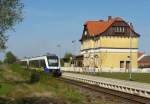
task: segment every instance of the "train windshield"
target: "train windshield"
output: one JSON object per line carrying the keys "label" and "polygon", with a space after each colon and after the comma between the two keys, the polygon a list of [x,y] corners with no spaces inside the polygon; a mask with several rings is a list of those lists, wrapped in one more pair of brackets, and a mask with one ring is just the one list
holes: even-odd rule
{"label": "train windshield", "polygon": [[59,61],[57,56],[47,56],[48,63],[50,67],[53,66],[58,66],[59,65]]}

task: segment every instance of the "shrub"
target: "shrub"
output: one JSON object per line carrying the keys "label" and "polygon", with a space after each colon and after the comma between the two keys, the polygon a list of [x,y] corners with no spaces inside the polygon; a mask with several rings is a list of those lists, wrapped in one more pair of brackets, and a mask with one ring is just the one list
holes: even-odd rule
{"label": "shrub", "polygon": [[10,51],[8,52],[7,52],[5,56],[4,63],[11,64],[15,63],[17,61],[17,57]]}
{"label": "shrub", "polygon": [[0,59],[0,64],[1,66],[2,62]]}
{"label": "shrub", "polygon": [[34,83],[39,82],[40,78],[40,73],[35,71],[35,70],[31,72],[31,76],[30,83]]}

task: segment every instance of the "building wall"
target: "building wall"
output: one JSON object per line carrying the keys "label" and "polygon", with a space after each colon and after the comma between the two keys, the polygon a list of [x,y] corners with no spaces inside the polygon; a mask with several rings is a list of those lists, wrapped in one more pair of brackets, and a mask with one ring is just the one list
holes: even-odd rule
{"label": "building wall", "polygon": [[[84,59],[84,64],[83,62],[84,66],[90,67],[93,67],[94,65],[94,63],[96,67],[110,68],[114,69],[112,68],[120,68],[120,61],[129,61],[129,57],[128,56],[130,55],[129,52],[98,52],[100,53],[96,53],[94,54],[98,56],[97,58],[96,56],[94,60],[93,54],[87,55],[88,54],[84,54],[85,58]],[[132,67],[135,68],[137,68],[137,52],[132,52],[132,60],[131,64],[132,62]],[[95,63],[94,62],[95,59]]]}
{"label": "building wall", "polygon": [[[129,56],[128,58],[129,54],[130,53],[111,53],[107,52],[109,53],[105,52],[107,53],[101,53],[102,55],[101,54],[102,62],[97,65],[103,64],[102,65],[102,67],[106,68],[117,69],[115,68],[120,68],[120,61],[125,61],[123,62],[129,61]],[[132,68],[137,68],[137,53],[135,52],[133,53],[132,54],[132,63],[131,61],[132,65]],[[125,62],[124,64],[124,69],[125,67]]]}
{"label": "building wall", "polygon": [[[113,36],[115,37],[111,36],[102,36],[104,37],[100,37],[95,41],[95,43],[93,39],[84,40],[82,44],[81,45],[81,50],[93,48],[103,47],[106,48],[130,48],[130,38],[128,37],[121,37]],[[132,48],[138,48],[138,39],[137,37],[133,37],[132,40]]]}
{"label": "building wall", "polygon": [[[128,37],[115,37],[117,36],[112,37],[108,36],[103,36],[105,37],[98,37],[94,44],[94,40],[90,39],[82,42],[84,43],[81,46],[81,54],[85,55],[84,56],[83,63],[85,67],[95,67],[93,66],[104,69],[108,69],[113,70],[120,69],[120,61],[124,61],[124,68],[121,69],[124,71],[126,71],[125,65],[126,67],[126,61],[129,61],[130,59],[130,38]],[[137,62],[137,49],[135,48],[138,48],[138,38],[134,38],[136,37],[132,38],[132,48],[134,48],[131,53],[132,53],[132,60],[131,65],[132,63],[132,68],[136,69],[138,67]],[[88,50],[83,50],[86,49]],[[95,58],[94,57],[95,55]],[[94,61],[95,60],[95,63]]]}
{"label": "building wall", "polygon": [[[102,47],[106,47],[121,48],[130,48],[130,38],[128,37],[115,37],[117,36],[113,37],[107,37],[109,36],[105,37],[101,37],[98,41],[98,45],[96,45]],[[132,48],[138,48],[138,38],[134,38],[136,37],[132,38]]]}

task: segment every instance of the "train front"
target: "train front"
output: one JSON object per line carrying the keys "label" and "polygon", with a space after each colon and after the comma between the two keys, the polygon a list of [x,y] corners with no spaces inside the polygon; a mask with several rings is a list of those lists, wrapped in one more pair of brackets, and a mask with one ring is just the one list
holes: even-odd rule
{"label": "train front", "polygon": [[54,55],[52,56],[47,56],[47,57],[48,71],[54,75],[55,76],[61,76],[60,64],[58,56]]}

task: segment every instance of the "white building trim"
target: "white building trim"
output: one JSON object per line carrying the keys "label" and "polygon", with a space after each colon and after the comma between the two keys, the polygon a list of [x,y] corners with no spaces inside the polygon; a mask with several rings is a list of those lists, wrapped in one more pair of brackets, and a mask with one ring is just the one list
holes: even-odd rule
{"label": "white building trim", "polygon": [[[81,54],[89,53],[98,52],[115,52],[118,53],[116,52],[121,53],[125,53],[130,52],[130,49],[108,49],[104,48],[101,48],[97,49],[93,49],[82,51],[81,50]],[[138,49],[131,49],[131,52],[138,52]]]}
{"label": "white building trim", "polygon": [[148,56],[144,54],[142,55],[138,58],[138,61],[140,61],[143,57]]}

